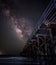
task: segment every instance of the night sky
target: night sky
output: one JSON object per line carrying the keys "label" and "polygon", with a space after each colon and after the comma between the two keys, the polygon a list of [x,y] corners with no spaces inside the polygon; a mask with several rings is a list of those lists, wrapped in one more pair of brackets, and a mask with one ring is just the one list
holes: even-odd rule
{"label": "night sky", "polygon": [[37,22],[41,16],[48,4],[50,0],[0,0],[0,55],[6,54],[4,55],[17,54],[18,55],[22,50],[25,45],[27,40],[30,36]]}

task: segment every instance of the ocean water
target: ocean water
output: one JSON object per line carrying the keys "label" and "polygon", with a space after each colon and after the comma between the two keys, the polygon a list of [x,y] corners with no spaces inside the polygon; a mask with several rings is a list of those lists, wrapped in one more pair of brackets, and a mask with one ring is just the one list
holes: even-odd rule
{"label": "ocean water", "polygon": [[1,56],[0,61],[0,65],[3,64],[4,65],[8,64],[7,65],[11,64],[16,65],[34,65],[32,64],[37,65],[48,65],[51,61],[47,59],[36,59],[24,57],[6,57],[2,58]]}

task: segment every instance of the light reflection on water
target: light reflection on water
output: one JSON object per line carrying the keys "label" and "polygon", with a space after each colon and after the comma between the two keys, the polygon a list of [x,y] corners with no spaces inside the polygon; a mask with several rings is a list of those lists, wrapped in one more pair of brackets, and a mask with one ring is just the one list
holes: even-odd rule
{"label": "light reflection on water", "polygon": [[21,64],[19,65],[24,64],[38,64],[39,65],[41,63],[45,64],[45,60],[42,59],[42,60],[30,58],[24,57],[8,57],[6,58],[0,58],[0,65],[2,63],[7,64],[5,63],[12,64]]}

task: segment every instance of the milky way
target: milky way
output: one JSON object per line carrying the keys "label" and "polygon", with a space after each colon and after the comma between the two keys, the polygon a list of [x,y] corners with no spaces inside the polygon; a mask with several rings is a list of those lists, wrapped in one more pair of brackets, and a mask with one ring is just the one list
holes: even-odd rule
{"label": "milky way", "polygon": [[[0,45],[0,54],[16,54],[20,53],[23,49],[23,48],[27,42],[28,38],[30,38],[30,36],[32,32],[33,31],[35,26],[37,22],[41,16],[43,12],[45,9],[45,8],[50,0],[0,0],[0,31],[1,29],[0,34],[0,42],[1,40]],[[46,24],[47,26],[47,23]]]}
{"label": "milky way", "polygon": [[12,14],[10,10],[9,9],[5,9],[4,11],[3,9],[3,14],[6,16],[8,23],[10,26],[16,33],[19,39],[22,41],[22,40],[27,41],[27,40],[31,34],[32,32],[32,28],[29,20],[24,17],[20,17],[19,14],[17,18],[16,16],[13,12],[13,15],[10,14]]}

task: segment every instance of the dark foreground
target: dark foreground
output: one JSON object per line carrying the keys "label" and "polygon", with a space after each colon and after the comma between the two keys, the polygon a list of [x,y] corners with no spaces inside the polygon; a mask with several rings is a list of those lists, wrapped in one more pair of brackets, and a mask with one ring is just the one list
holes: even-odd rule
{"label": "dark foreground", "polygon": [[54,58],[52,61],[51,58],[47,59],[48,58],[42,59],[44,58],[40,59],[41,58],[35,59],[24,57],[0,57],[0,65],[3,65],[1,64],[6,65],[6,64],[8,65],[12,64],[10,65],[34,65],[32,64],[37,65],[54,65],[55,61]]}

